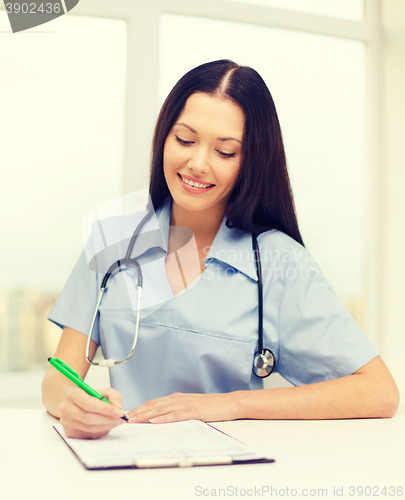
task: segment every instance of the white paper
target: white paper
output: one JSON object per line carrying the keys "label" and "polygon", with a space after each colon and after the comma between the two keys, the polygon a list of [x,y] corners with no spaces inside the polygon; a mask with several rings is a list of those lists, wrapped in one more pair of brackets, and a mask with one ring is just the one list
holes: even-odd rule
{"label": "white paper", "polygon": [[58,424],[55,428],[87,468],[98,468],[128,466],[132,466],[140,459],[156,459],[157,463],[163,459],[170,458],[192,459],[192,457],[211,457],[214,464],[216,456],[219,463],[224,461],[224,457],[230,457],[234,460],[249,460],[265,458],[247,446],[225,434],[200,421],[190,419],[190,421],[162,424],[124,424],[113,429],[107,436],[94,440],[68,438],[64,433],[62,426]]}

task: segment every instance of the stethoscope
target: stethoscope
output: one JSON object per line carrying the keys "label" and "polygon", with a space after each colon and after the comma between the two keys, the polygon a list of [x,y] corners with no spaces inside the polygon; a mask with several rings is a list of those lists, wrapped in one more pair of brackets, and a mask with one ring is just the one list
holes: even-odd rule
{"label": "stethoscope", "polygon": [[[137,260],[130,258],[136,239],[142,227],[155,211],[149,210],[138,225],[131,238],[125,257],[113,263],[109,268],[102,281],[97,299],[95,308],[86,344],[86,358],[88,363],[95,366],[110,367],[124,363],[130,359],[134,352],[138,338],[140,315],[140,305],[142,297],[142,291],[143,281],[141,268]],[[110,277],[116,269],[120,269],[122,265],[130,266],[134,266],[136,270],[137,280],[137,311],[135,325],[135,333],[131,349],[129,353],[123,360],[105,359],[95,362],[90,359],[90,344],[95,323],[103,295]],[[263,291],[262,276],[260,254],[256,235],[252,232],[252,244],[255,261],[258,281],[258,350],[254,356],[252,372],[260,378],[266,378],[273,372],[275,365],[275,356],[271,350],[263,347]]]}

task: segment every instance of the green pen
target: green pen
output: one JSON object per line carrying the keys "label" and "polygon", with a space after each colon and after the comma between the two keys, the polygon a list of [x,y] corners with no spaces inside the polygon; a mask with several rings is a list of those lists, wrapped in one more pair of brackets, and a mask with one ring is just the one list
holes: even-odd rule
{"label": "green pen", "polygon": [[[100,400],[105,402],[110,403],[110,401],[92,388],[82,380],[76,371],[75,371],[68,365],[58,358],[53,358],[49,357],[48,360],[52,366],[83,390],[90,395]],[[126,421],[129,421],[128,417],[124,414],[121,418]]]}

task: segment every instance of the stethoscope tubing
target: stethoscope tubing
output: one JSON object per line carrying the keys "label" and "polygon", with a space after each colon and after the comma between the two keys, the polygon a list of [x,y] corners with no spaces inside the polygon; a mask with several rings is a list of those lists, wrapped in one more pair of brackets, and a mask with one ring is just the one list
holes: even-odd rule
{"label": "stethoscope tubing", "polygon": [[[129,243],[125,258],[117,261],[112,264],[103,278],[99,293],[97,298],[96,305],[91,324],[86,344],[86,359],[89,364],[96,366],[110,367],[116,365],[122,364],[130,359],[134,352],[138,338],[140,317],[140,306],[142,298],[143,280],[141,267],[136,259],[131,259],[130,257],[136,238],[144,224],[147,222],[154,212],[150,204],[148,207],[148,212],[141,220],[134,232]],[[136,267],[137,281],[137,310],[135,326],[135,332],[132,346],[128,355],[125,359],[117,361],[112,359],[104,359],[99,362],[96,362],[90,359],[90,346],[92,335],[100,304],[109,279],[115,270],[120,268],[123,265],[129,265]]]}
{"label": "stethoscope tubing", "polygon": [[255,258],[256,269],[258,280],[258,351],[263,353],[263,287],[262,274],[260,254],[257,238],[255,233],[252,233],[252,240],[253,250]]}

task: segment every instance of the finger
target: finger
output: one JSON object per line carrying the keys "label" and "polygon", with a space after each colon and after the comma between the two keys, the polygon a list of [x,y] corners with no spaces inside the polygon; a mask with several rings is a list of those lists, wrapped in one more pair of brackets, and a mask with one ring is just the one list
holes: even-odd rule
{"label": "finger", "polygon": [[68,437],[77,438],[84,438],[95,439],[99,437],[107,435],[112,429],[118,425],[122,425],[119,421],[116,425],[101,425],[87,426],[80,422],[75,421],[66,423],[62,419],[60,421],[64,428],[65,433]]}
{"label": "finger", "polygon": [[123,397],[121,393],[114,389],[110,387],[99,390],[98,392],[109,400],[111,404],[112,404],[118,408],[122,409],[123,407]]}
{"label": "finger", "polygon": [[[111,416],[98,413],[83,411],[80,407],[76,406],[72,406],[69,413],[69,419],[74,421],[79,424],[88,428],[107,427],[112,428],[124,422],[118,415]],[[117,411],[121,412],[120,410]]]}
{"label": "finger", "polygon": [[154,405],[150,404],[140,407],[133,411],[128,414],[129,420],[131,422],[148,422],[150,418],[162,415],[174,410],[173,405],[168,403],[156,402]]}
{"label": "finger", "polygon": [[183,394],[179,393],[176,393],[171,395],[162,397],[147,401],[138,407],[128,412],[128,417],[134,421],[139,417],[140,421],[148,421],[148,418],[164,413],[167,413],[167,409],[168,409],[174,404],[178,405]]}
{"label": "finger", "polygon": [[[98,391],[103,395],[103,396],[107,398],[112,405],[116,407],[120,410],[122,410],[120,417],[124,419],[122,420],[128,421],[128,417],[126,413],[126,412],[123,411],[123,397],[121,393],[114,389],[110,387]],[[118,415],[118,413],[115,414]]]}
{"label": "finger", "polygon": [[137,422],[138,423],[149,422],[156,418],[164,417],[170,414],[175,415],[170,420],[169,416],[167,421],[177,421],[177,417],[182,420],[193,418],[198,418],[196,409],[190,403],[188,398],[183,398],[178,400],[156,403],[152,408],[145,411],[133,413],[129,415],[131,423]]}
{"label": "finger", "polygon": [[[75,437],[96,438],[107,434],[115,427],[125,422],[120,417],[124,412],[111,404],[101,401],[89,395],[79,388],[72,388],[67,394],[66,398],[59,407],[61,417],[60,421],[64,428],[66,434],[70,437]],[[112,395],[114,392],[105,391]]]}
{"label": "finger", "polygon": [[108,417],[113,418],[120,418],[124,412],[113,405],[100,400],[88,394],[80,388],[71,388],[67,394],[66,401],[75,405],[85,412],[90,413],[94,413]]}
{"label": "finger", "polygon": [[90,433],[81,431],[76,429],[64,428],[65,435],[69,438],[76,439],[80,438],[81,439],[97,439],[106,435],[110,432],[109,431],[96,433]]}
{"label": "finger", "polygon": [[122,419],[115,417],[114,418],[96,413],[86,412],[77,406],[68,401],[64,401],[60,406],[60,422],[64,428],[66,434],[70,437],[82,437],[93,438],[108,434],[112,428],[113,428],[124,423]]}
{"label": "finger", "polygon": [[174,411],[167,414],[151,418],[149,420],[150,423],[154,424],[169,423],[182,421],[189,420],[194,418],[192,412],[188,411]]}
{"label": "finger", "polygon": [[[87,426],[105,425],[111,427],[121,423],[118,415],[106,415],[85,410],[74,402],[74,398],[66,398],[59,406],[59,410],[62,422],[67,424],[70,422]],[[122,411],[115,408],[118,413]]]}
{"label": "finger", "polygon": [[84,423],[76,421],[72,421],[66,422],[62,419],[60,421],[63,427],[65,432],[68,437],[79,437],[94,438],[99,437],[102,435],[106,435],[115,427],[122,424],[119,422],[113,424],[105,425],[87,425]]}
{"label": "finger", "polygon": [[171,411],[170,409],[165,410],[159,409],[160,410],[156,409],[157,410],[151,410],[147,412],[144,412],[135,416],[129,417],[129,422],[132,423],[143,423],[148,422],[153,418],[164,415]]}

